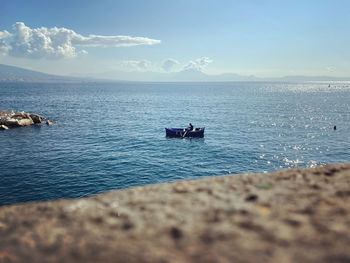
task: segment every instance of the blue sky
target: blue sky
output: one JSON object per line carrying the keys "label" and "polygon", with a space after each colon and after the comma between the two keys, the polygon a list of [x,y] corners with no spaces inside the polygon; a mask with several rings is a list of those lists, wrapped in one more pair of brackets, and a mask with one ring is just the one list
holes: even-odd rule
{"label": "blue sky", "polygon": [[[82,75],[94,72],[133,71],[170,73],[190,68],[210,74],[233,73],[263,77],[275,77],[289,75],[309,75],[350,76],[350,1],[328,0],[289,1],[263,0],[247,1],[225,0],[131,0],[126,1],[110,0],[88,1],[76,0],[72,1],[40,0],[0,0],[0,63],[29,68],[55,74],[77,74]],[[33,35],[31,39],[24,40],[17,37],[25,31]],[[121,46],[119,36],[128,36],[126,46]],[[49,47],[42,51],[42,39],[49,40]],[[69,33],[64,41],[59,39],[67,29]],[[46,28],[46,30],[32,31],[39,28]],[[58,28],[54,33],[49,29]],[[13,30],[17,22],[17,31]],[[95,34],[99,37],[88,37]]]}

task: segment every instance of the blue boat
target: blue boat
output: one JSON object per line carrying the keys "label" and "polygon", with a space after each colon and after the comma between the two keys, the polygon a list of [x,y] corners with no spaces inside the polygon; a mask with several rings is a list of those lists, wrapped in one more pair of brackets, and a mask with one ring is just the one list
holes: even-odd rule
{"label": "blue boat", "polygon": [[180,128],[165,128],[167,137],[183,137],[181,138],[188,137],[200,137],[200,138],[204,137],[204,133],[205,127],[201,128],[197,128],[193,130],[186,129]]}

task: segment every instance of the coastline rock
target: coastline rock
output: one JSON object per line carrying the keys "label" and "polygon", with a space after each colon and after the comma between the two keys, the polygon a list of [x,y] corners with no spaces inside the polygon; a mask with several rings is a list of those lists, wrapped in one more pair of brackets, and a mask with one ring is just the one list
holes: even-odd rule
{"label": "coastline rock", "polygon": [[85,198],[21,204],[0,207],[0,262],[81,262],[88,263],[92,262],[171,263],[245,262],[249,263],[262,262],[298,262],[309,263],[350,262],[350,175],[350,163],[313,168],[293,169],[263,174],[245,174],[221,176],[136,187],[114,191]]}
{"label": "coastline rock", "polygon": [[48,125],[52,125],[53,123],[49,120],[47,120],[46,123]]}
{"label": "coastline rock", "polygon": [[0,130],[8,130],[9,128],[5,125],[0,125]]}
{"label": "coastline rock", "polygon": [[31,113],[33,114],[30,114],[30,118],[32,119],[35,124],[41,124],[42,122],[45,118],[42,116],[35,114]]}
{"label": "coastline rock", "polygon": [[28,126],[36,124],[41,124],[44,118],[45,117],[35,114],[31,113],[31,114],[24,112],[15,112],[11,110],[10,111],[0,110],[0,125],[4,125],[8,127],[8,128],[19,127]]}
{"label": "coastline rock", "polygon": [[0,110],[0,119],[4,117],[8,117],[11,116],[15,114],[13,110]]}
{"label": "coastline rock", "polygon": [[2,121],[2,124],[7,126],[10,127],[20,127],[32,125],[34,124],[33,120],[30,118],[26,118],[18,117],[14,116],[16,117],[7,118]]}
{"label": "coastline rock", "polygon": [[30,114],[23,112],[16,112],[15,114],[11,116],[11,118],[20,119],[31,119]]}
{"label": "coastline rock", "polygon": [[12,110],[10,111],[0,110],[0,125],[2,125],[4,120],[8,118],[9,118],[15,114]]}
{"label": "coastline rock", "polygon": [[8,118],[2,119],[2,120],[0,124],[3,125],[4,125],[10,128],[13,127],[19,127],[18,120],[17,120],[10,118],[6,117]]}

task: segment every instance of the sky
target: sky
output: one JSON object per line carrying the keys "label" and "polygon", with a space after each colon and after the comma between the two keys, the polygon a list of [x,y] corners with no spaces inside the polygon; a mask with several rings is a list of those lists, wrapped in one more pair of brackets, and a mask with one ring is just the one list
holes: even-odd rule
{"label": "sky", "polygon": [[76,0],[72,1],[56,0],[0,0],[0,63],[60,75],[85,76],[117,72],[128,72],[128,76],[132,76],[133,72],[155,72],[166,74],[189,70],[203,72],[210,75],[229,73],[262,77],[279,77],[291,75],[350,77],[350,0],[293,0],[163,0]]}

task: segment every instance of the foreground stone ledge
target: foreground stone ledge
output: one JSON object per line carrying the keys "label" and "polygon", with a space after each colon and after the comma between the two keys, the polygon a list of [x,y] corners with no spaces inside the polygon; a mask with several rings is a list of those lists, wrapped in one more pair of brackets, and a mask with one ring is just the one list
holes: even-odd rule
{"label": "foreground stone ledge", "polygon": [[248,174],[214,177],[195,180],[145,186],[110,192],[82,199],[63,200],[7,206],[0,207],[0,262],[202,262],[345,262],[350,262],[350,163],[313,168],[288,170],[264,174]]}

